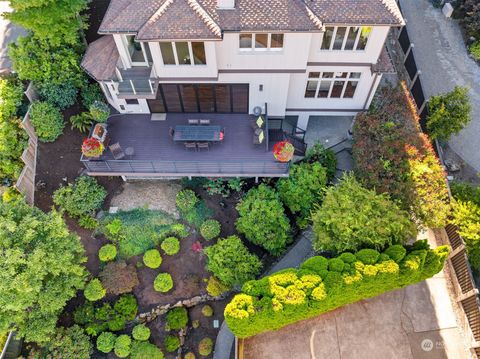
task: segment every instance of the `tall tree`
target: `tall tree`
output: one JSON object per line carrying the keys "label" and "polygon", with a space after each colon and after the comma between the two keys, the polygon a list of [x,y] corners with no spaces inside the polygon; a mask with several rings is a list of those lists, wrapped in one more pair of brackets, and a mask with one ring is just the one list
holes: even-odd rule
{"label": "tall tree", "polygon": [[86,260],[79,237],[69,232],[61,216],[57,212],[44,213],[38,209],[30,207],[21,199],[6,203],[0,201],[0,332],[15,329],[28,341],[42,344],[50,341],[54,333],[58,316],[68,300],[75,296],[76,292],[84,287],[86,272],[82,263]]}

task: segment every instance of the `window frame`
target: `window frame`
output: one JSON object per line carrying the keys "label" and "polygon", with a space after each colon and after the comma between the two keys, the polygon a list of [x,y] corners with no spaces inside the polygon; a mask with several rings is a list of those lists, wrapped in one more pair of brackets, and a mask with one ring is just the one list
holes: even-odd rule
{"label": "window frame", "polygon": [[[261,32],[253,33],[255,32],[250,32],[246,33],[239,33],[238,42],[238,47],[241,52],[280,52],[284,50],[285,44],[285,34],[278,32],[269,33]],[[267,35],[267,47],[263,48],[258,48],[255,46],[256,42],[256,34]],[[241,35],[251,35],[251,47],[240,47],[240,39]],[[272,41],[272,34],[278,35],[282,35],[282,47],[271,47]]]}
{"label": "window frame", "polygon": [[[359,82],[361,81],[362,76],[362,72],[356,71],[336,71],[309,71],[307,75],[306,83],[305,87],[304,96],[305,99],[354,99],[355,97]],[[346,90],[348,82],[356,82],[357,86],[356,86],[352,97],[344,97]],[[326,97],[319,97],[318,95],[320,91],[322,81],[325,82],[330,82],[330,86]],[[333,88],[336,82],[343,82],[341,92],[339,97],[332,97]],[[307,96],[306,97],[308,84],[314,81],[317,83],[315,92],[313,97]],[[324,77],[324,74],[329,74],[333,72],[333,77]],[[361,75],[358,77],[351,77],[353,73],[358,73]],[[342,76],[336,74],[344,74],[344,73],[348,74],[344,77],[340,77]],[[311,76],[311,74],[320,74],[317,76]]]}
{"label": "window frame", "polygon": [[[321,35],[319,49],[320,52],[329,51],[354,51],[359,52],[366,51],[369,45],[370,36],[372,31],[371,30],[366,41],[365,48],[363,49],[357,49],[359,43],[363,28],[368,27],[374,28],[371,26],[366,26],[360,25],[358,26],[326,26],[326,28],[333,28],[332,36],[330,42],[328,49],[326,48],[322,48],[324,40],[324,36],[325,32],[324,31]],[[343,40],[342,39],[342,44],[340,49],[333,49],[337,33],[338,28],[346,28]],[[354,28],[358,28],[353,47],[352,49],[345,49],[350,33],[351,29],[356,29]]]}
{"label": "window frame", "polygon": [[[158,41],[159,48],[162,59],[162,64],[167,67],[180,66],[184,67],[191,66],[207,66],[208,64],[206,47],[204,41]],[[205,64],[196,64],[194,59],[194,55],[193,51],[192,42],[198,43],[202,43],[205,55]],[[180,63],[178,56],[176,43],[186,43],[189,52],[190,64],[186,64]],[[165,64],[163,55],[161,47],[161,43],[169,43],[172,49],[173,55],[176,64]]]}

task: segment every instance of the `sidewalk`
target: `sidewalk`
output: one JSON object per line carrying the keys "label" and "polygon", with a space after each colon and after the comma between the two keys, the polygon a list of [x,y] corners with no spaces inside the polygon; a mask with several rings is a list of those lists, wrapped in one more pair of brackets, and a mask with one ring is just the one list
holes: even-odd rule
{"label": "sidewalk", "polygon": [[20,36],[25,36],[27,35],[26,31],[19,27],[13,24],[1,16],[2,13],[11,11],[8,1],[0,1],[0,73],[5,72],[10,72],[11,68],[11,62],[7,55],[8,49],[8,44],[15,41]]}
{"label": "sidewalk", "polygon": [[452,138],[449,142],[450,147],[466,162],[480,172],[480,130],[480,67],[468,55],[462,36],[460,28],[456,20],[445,18],[440,9],[434,8],[428,0],[400,0],[402,11],[407,21],[407,27],[409,36],[414,46],[414,54],[417,65],[422,74],[421,79],[424,92],[427,99],[433,95],[451,91],[455,85],[470,87],[470,96],[472,104],[472,121],[468,127]]}

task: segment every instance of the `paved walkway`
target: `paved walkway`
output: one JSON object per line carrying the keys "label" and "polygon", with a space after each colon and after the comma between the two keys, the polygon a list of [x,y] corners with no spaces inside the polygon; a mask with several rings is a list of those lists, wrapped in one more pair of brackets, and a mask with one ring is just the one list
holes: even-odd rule
{"label": "paved walkway", "polygon": [[0,73],[6,71],[10,71],[11,67],[11,62],[7,55],[8,45],[10,42],[14,42],[20,36],[25,36],[26,34],[25,30],[22,29],[8,21],[1,16],[2,13],[11,11],[8,1],[0,1]]}
{"label": "paved walkway", "polygon": [[421,80],[426,97],[450,91],[455,85],[466,86],[470,88],[470,95],[473,107],[471,124],[458,135],[454,137],[448,142],[452,149],[465,161],[480,172],[480,135],[480,67],[469,57],[463,41],[459,25],[455,20],[445,18],[439,8],[434,8],[428,0],[400,0],[401,7],[407,22],[407,28],[411,41],[415,44],[414,53],[418,68],[422,71]]}

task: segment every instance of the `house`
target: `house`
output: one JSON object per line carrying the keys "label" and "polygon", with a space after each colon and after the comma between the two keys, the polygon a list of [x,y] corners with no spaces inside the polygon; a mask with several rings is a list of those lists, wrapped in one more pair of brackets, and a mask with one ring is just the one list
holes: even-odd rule
{"label": "house", "polygon": [[[320,116],[351,116],[368,108],[384,72],[392,71],[392,65],[384,45],[390,28],[405,25],[395,0],[112,0],[99,30],[102,37],[89,45],[81,66],[102,88],[109,103],[121,114],[131,114],[109,119],[109,131],[112,138],[124,148],[129,147],[134,155],[116,162],[107,154],[99,161],[84,160],[89,174],[156,177],[175,176],[288,176],[288,165],[276,162],[270,150],[273,141],[287,138],[293,142],[299,154],[304,150],[302,138],[309,121],[314,121]],[[208,151],[189,151],[168,137],[169,129],[193,119],[208,119],[226,129],[224,143],[210,146]],[[252,123],[260,112],[266,121],[261,145],[252,143]]]}

